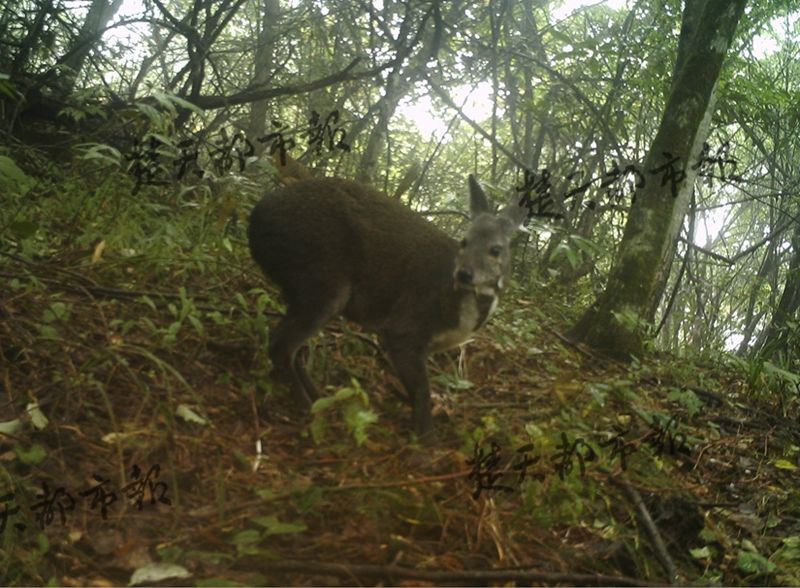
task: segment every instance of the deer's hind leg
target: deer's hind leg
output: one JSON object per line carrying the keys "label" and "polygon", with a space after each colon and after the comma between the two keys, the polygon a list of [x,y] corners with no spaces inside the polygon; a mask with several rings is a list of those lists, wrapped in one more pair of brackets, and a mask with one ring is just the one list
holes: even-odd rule
{"label": "deer's hind leg", "polygon": [[302,295],[290,296],[287,312],[275,329],[270,334],[269,353],[274,369],[274,377],[289,386],[294,400],[301,409],[308,411],[312,403],[321,395],[309,375],[299,351],[307,340],[319,332],[330,319],[341,313],[349,297],[349,285],[304,288]]}

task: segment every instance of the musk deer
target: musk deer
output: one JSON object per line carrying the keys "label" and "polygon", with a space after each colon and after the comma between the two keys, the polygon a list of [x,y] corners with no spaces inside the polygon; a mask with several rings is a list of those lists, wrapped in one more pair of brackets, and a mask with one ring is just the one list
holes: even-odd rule
{"label": "musk deer", "polygon": [[252,257],[267,275],[281,288],[287,304],[287,313],[270,335],[269,354],[274,366],[273,376],[289,385],[295,401],[306,411],[319,395],[306,370],[299,348],[333,317],[340,314],[370,331],[378,334],[413,405],[413,428],[418,435],[429,433],[432,427],[430,394],[426,366],[428,353],[458,346],[485,323],[494,310],[510,269],[509,240],[529,212],[516,198],[498,214],[492,214],[486,195],[473,176],[468,176],[472,221],[460,243],[401,203],[363,185],[337,178],[301,179],[264,196],[251,213],[248,235]]}

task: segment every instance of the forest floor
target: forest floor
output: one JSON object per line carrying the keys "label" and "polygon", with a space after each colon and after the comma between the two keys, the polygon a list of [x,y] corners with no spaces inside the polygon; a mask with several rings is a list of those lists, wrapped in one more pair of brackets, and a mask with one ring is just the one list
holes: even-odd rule
{"label": "forest floor", "polygon": [[562,334],[586,302],[538,284],[513,289],[492,321],[464,350],[433,356],[428,364],[434,391],[436,439],[424,445],[413,441],[409,408],[397,396],[399,385],[372,339],[345,322],[334,322],[314,341],[309,367],[329,395],[309,418],[296,415],[285,391],[272,385],[264,338],[281,313],[277,297],[248,258],[241,223],[224,236],[208,210],[181,202],[125,201],[99,186],[90,200],[59,200],[59,215],[45,215],[44,206],[15,228],[20,246],[0,250],[0,473],[2,477],[0,583],[110,586],[132,583],[182,585],[485,585],[800,584],[800,432],[797,381],[774,366],[724,355],[684,358],[652,353],[630,364],[615,363],[568,342]]}

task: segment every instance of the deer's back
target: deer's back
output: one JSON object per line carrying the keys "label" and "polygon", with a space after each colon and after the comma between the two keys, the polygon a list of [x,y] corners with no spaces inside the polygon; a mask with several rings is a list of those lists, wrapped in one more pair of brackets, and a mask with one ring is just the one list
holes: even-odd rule
{"label": "deer's back", "polygon": [[250,247],[254,258],[268,276],[282,288],[290,303],[311,290],[330,287],[347,288],[348,303],[345,314],[362,324],[379,326],[391,313],[403,313],[403,301],[408,298],[436,297],[439,290],[450,286],[458,246],[455,240],[401,203],[361,184],[334,178],[320,178],[296,182],[266,195],[252,212],[249,229]]}

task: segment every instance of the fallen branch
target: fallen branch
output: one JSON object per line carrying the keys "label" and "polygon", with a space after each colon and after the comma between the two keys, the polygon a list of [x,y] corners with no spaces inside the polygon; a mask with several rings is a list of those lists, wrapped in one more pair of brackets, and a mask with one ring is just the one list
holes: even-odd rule
{"label": "fallen branch", "polygon": [[671,585],[678,583],[678,571],[668,552],[659,532],[646,507],[638,491],[625,479],[618,479],[608,474],[608,479],[614,484],[622,489],[630,501],[635,505],[641,521],[653,546],[655,553],[668,575]]}

